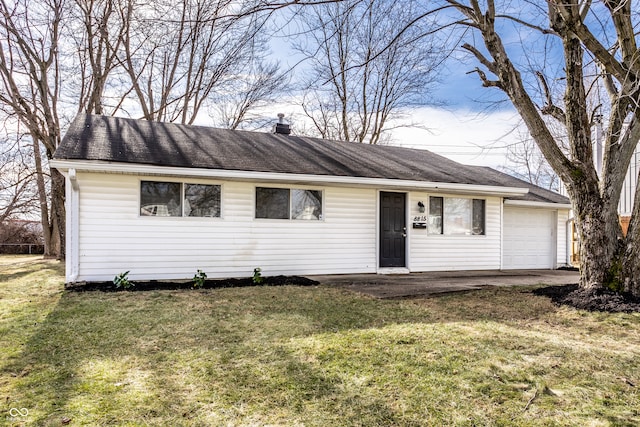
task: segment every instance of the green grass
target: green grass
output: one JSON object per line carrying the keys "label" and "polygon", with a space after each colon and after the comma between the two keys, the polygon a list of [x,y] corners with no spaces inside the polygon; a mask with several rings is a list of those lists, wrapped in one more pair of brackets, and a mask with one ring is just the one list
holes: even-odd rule
{"label": "green grass", "polygon": [[[328,287],[274,287],[120,293],[67,293],[63,291],[63,266],[55,262],[22,257],[0,257],[0,425],[59,426],[65,418],[72,426],[211,426],[216,425],[251,426],[629,426],[640,425],[640,315],[591,313],[556,306],[522,288],[492,289],[420,300],[382,301]],[[11,412],[12,407],[29,409],[26,418]]]}

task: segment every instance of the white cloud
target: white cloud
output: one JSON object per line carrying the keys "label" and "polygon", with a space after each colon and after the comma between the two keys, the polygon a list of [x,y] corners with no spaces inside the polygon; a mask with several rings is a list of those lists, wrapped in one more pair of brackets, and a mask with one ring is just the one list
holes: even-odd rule
{"label": "white cloud", "polygon": [[495,167],[505,163],[505,146],[518,141],[518,133],[514,130],[521,126],[518,114],[513,111],[500,111],[480,113],[465,109],[449,110],[430,107],[414,109],[410,116],[412,122],[422,127],[405,127],[394,129],[392,133],[392,145],[429,150],[462,163]]}

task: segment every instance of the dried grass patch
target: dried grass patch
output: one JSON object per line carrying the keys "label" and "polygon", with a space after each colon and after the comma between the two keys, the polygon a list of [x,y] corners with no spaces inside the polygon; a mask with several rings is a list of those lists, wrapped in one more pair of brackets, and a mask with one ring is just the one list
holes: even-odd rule
{"label": "dried grass patch", "polygon": [[[9,350],[0,352],[0,397],[4,403],[0,421],[12,425],[60,425],[62,419],[71,418],[71,425],[168,425],[191,426],[228,425],[342,426],[505,425],[513,426],[640,425],[640,366],[640,314],[591,313],[553,305],[548,299],[519,288],[499,288],[419,300],[382,301],[323,286],[138,292],[134,293],[64,293],[62,269],[60,265],[29,260],[17,268],[0,266],[4,280],[0,286],[0,346]],[[29,417],[14,420],[8,412],[11,407],[29,408]]]}

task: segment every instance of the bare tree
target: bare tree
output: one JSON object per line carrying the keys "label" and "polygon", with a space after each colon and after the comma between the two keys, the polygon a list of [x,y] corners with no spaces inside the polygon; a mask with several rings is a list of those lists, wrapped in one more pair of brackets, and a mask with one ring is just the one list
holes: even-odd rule
{"label": "bare tree", "polygon": [[312,121],[318,134],[324,138],[348,141],[366,142],[373,144],[380,142],[392,119],[405,107],[427,104],[430,100],[428,92],[436,81],[436,71],[444,56],[444,51],[433,38],[421,37],[424,28],[406,26],[417,14],[417,1],[400,2],[389,0],[347,0],[303,9],[301,20],[306,41],[297,44],[296,48],[306,56],[310,72],[303,89],[305,95],[302,105],[305,113]]}
{"label": "bare tree", "polygon": [[44,148],[46,158],[51,158],[60,141],[61,133],[57,108],[61,87],[59,53],[61,26],[65,0],[46,0],[34,3],[26,0],[19,0],[11,3],[1,0],[0,8],[0,100],[26,128],[31,136],[39,198],[41,221],[43,225],[45,256],[61,257],[64,253],[64,177],[54,169],[49,173],[51,197],[47,198],[47,176],[46,165],[42,161],[41,147]]}
{"label": "bare tree", "polygon": [[[501,90],[506,94],[519,113],[546,159],[563,181],[571,198],[581,243],[581,288],[592,289],[604,286],[618,290],[628,290],[640,296],[640,192],[636,191],[634,208],[627,236],[623,238],[617,212],[622,184],[633,152],[640,138],[640,84],[640,58],[635,30],[640,22],[637,6],[630,0],[606,0],[601,3],[586,1],[552,0],[542,4],[523,2],[517,12],[505,5],[501,12],[493,0],[460,2],[453,0],[445,1],[462,15],[460,22],[480,35],[483,45],[465,44],[464,48],[474,56],[483,67],[476,70],[484,86]],[[508,28],[519,27],[536,36],[552,49],[545,55],[545,68],[534,75],[527,74],[527,67],[518,65],[512,44],[508,50],[503,39]],[[591,129],[595,115],[605,115],[607,126],[604,137],[604,159],[600,177],[594,166]],[[564,151],[542,116],[548,116],[564,129],[569,151]],[[600,97],[601,105],[591,105],[589,96],[600,87],[606,89],[606,96]],[[524,55],[531,55],[534,46],[531,37],[521,37]],[[551,83],[562,86],[563,98],[556,97],[550,87]]]}
{"label": "bare tree", "polygon": [[500,168],[510,174],[533,184],[554,191],[559,191],[559,178],[544,157],[535,142],[531,137],[528,132],[518,129],[518,138],[517,142],[506,146],[506,164]]}
{"label": "bare tree", "polygon": [[[123,20],[128,16],[120,12],[131,6],[133,0],[75,0],[67,5],[68,17],[65,28],[68,39],[73,41],[73,47],[65,59],[64,66],[77,77],[70,81],[69,88],[73,88],[72,93],[72,102],[77,104],[77,111],[98,114],[105,114],[105,93],[110,77],[119,65],[118,56],[121,48],[122,36],[127,23]],[[113,114],[118,110],[125,96],[121,87],[116,87],[111,96],[115,97],[115,101],[109,110]],[[122,83],[120,79],[116,84]]]}
{"label": "bare tree", "polygon": [[35,174],[32,155],[24,147],[20,146],[20,137],[13,140],[7,139],[0,141],[0,224],[11,218],[26,218],[36,211],[38,206],[38,193],[35,181]]}
{"label": "bare tree", "polygon": [[[214,88],[224,88],[228,93],[239,78],[255,83],[235,92],[246,93],[231,124],[237,127],[251,109],[273,90],[273,79],[281,78],[275,67],[263,67],[254,54],[262,49],[264,40],[257,35],[265,19],[255,12],[241,20],[237,16],[241,3],[225,0],[212,3],[201,0],[183,0],[177,9],[172,2],[139,3],[132,0],[45,0],[37,2],[26,0],[0,0],[0,105],[6,117],[13,117],[25,128],[32,141],[30,146],[38,191],[40,216],[43,225],[46,256],[64,257],[64,177],[56,170],[49,170],[48,163],[60,142],[63,127],[79,112],[110,114],[129,109],[136,114],[141,108],[146,119],[193,123],[203,106],[211,100]],[[263,74],[252,80],[244,77],[244,73],[254,70]]]}
{"label": "bare tree", "polygon": [[265,118],[256,111],[270,103],[276,101],[276,97],[287,90],[289,83],[288,78],[285,73],[281,72],[278,64],[269,64],[258,58],[244,73],[237,75],[232,84],[225,88],[220,88],[214,96],[215,112],[221,126],[230,129],[237,129],[243,126],[247,126],[260,128],[273,123],[273,117]]}
{"label": "bare tree", "polygon": [[70,116],[80,111],[103,113],[102,102],[108,75],[114,68],[115,53],[118,48],[119,37],[110,35],[123,25],[113,24],[114,10],[118,10],[119,0],[48,0],[40,2],[21,0],[10,2],[2,0],[0,4],[1,19],[0,24],[0,101],[6,116],[16,118],[31,138],[30,149],[38,192],[40,216],[43,228],[45,256],[63,258],[65,241],[64,178],[57,170],[49,170],[48,164],[61,140],[62,125],[70,120]]}
{"label": "bare tree", "polygon": [[241,18],[236,17],[238,3],[231,0],[206,1],[202,0],[181,0],[177,6],[172,2],[157,2],[147,7],[130,5],[122,19],[127,25],[122,37],[123,49],[120,60],[129,75],[133,93],[145,119],[192,124],[205,104],[209,101],[214,90],[229,91],[234,83],[234,77],[247,71],[264,45],[259,32],[264,27],[264,20],[258,13]]}

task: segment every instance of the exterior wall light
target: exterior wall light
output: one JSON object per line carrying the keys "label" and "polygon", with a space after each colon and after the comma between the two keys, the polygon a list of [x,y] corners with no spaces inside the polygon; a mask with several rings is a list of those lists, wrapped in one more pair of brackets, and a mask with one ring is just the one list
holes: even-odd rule
{"label": "exterior wall light", "polygon": [[418,209],[420,213],[424,213],[425,211],[425,206],[423,202],[422,201],[418,201]]}

